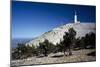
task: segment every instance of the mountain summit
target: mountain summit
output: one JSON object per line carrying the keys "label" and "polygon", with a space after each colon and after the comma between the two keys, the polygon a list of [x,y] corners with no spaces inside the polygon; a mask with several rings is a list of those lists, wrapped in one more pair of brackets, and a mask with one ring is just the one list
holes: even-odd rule
{"label": "mountain summit", "polygon": [[74,19],[74,23],[69,23],[58,27],[51,30],[47,32],[46,32],[40,36],[34,39],[27,43],[25,44],[31,46],[33,45],[36,46],[40,45],[38,44],[45,41],[43,40],[46,40],[47,38],[47,40],[55,45],[58,43],[60,43],[61,40],[63,40],[63,36],[64,36],[66,31],[67,33],[70,28],[74,28],[76,32],[76,38],[86,36],[84,35],[90,32],[94,32],[95,34],[95,31],[96,27],[94,26],[96,26],[95,23],[91,22],[93,23],[88,22],[84,22],[80,23],[80,21],[78,19],[77,12],[75,11]]}
{"label": "mountain summit", "polygon": [[40,36],[26,43],[26,45],[33,46],[31,45],[37,46],[40,44],[38,43],[44,42],[45,39],[47,39],[47,40],[55,45],[57,44],[55,43],[59,43],[62,39],[63,41],[63,36],[64,36],[66,31],[67,33],[69,28],[74,28],[77,34],[76,33],[76,38],[86,36],[84,35],[90,32],[94,32],[95,34],[95,30],[96,26],[95,28],[95,23],[90,23],[84,22],[82,23],[69,23],[58,27],[51,30],[47,32],[46,32]]}

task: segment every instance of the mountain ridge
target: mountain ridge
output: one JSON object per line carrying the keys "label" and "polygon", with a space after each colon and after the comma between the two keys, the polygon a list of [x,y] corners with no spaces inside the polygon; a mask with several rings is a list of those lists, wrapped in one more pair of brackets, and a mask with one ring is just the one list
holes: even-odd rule
{"label": "mountain ridge", "polygon": [[62,39],[63,41],[63,37],[66,31],[67,33],[69,28],[74,28],[77,33],[76,38],[79,37],[81,37],[86,36],[84,35],[90,32],[94,32],[95,34],[95,31],[96,27],[94,26],[96,26],[95,23],[86,23],[82,22],[84,23],[69,23],[55,28],[47,32],[46,32],[40,36],[30,41],[25,44],[26,45],[33,46],[31,45],[38,46],[40,42],[42,42],[46,39],[50,42],[54,44],[55,46],[57,42],[58,44]]}

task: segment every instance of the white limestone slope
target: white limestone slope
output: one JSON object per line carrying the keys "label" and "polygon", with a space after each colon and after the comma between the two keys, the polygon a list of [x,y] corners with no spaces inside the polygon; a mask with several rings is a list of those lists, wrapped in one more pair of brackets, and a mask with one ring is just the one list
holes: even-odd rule
{"label": "white limestone slope", "polygon": [[96,33],[95,32],[96,27],[94,26],[96,26],[95,23],[88,23],[84,22],[86,23],[82,22],[84,23],[75,23],[77,24],[73,23],[69,23],[61,26],[53,29],[36,38],[25,44],[27,45],[31,45],[29,46],[35,45],[33,46],[38,46],[41,41],[42,43],[45,39],[50,40],[48,41],[56,45],[56,43],[57,43],[61,42],[59,41],[62,40],[65,33],[66,32],[68,32],[68,29],[73,27],[77,33],[76,37],[80,37],[85,36],[86,33],[92,32]]}

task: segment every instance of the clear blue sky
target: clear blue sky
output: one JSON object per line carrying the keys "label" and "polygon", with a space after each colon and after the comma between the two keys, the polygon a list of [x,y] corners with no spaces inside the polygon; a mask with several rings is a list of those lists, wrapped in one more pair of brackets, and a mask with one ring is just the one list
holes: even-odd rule
{"label": "clear blue sky", "polygon": [[96,22],[95,15],[95,8],[97,7],[93,6],[86,6],[76,5],[60,4],[52,4],[42,3],[30,2],[14,1],[12,2],[11,19],[12,17],[11,21],[12,19],[11,25],[12,23],[12,38],[31,38],[36,37],[56,27],[61,25],[62,24],[73,23],[74,17],[74,12],[76,9],[78,16],[78,20],[80,20],[82,22],[91,22],[95,23]]}

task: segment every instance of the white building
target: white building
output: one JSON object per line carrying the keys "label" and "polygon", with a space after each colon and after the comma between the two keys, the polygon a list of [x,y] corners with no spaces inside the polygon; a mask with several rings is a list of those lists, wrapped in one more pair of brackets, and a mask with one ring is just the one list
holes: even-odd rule
{"label": "white building", "polygon": [[77,14],[75,10],[74,21],[75,25],[76,23],[80,23],[80,21],[78,21],[77,16]]}

